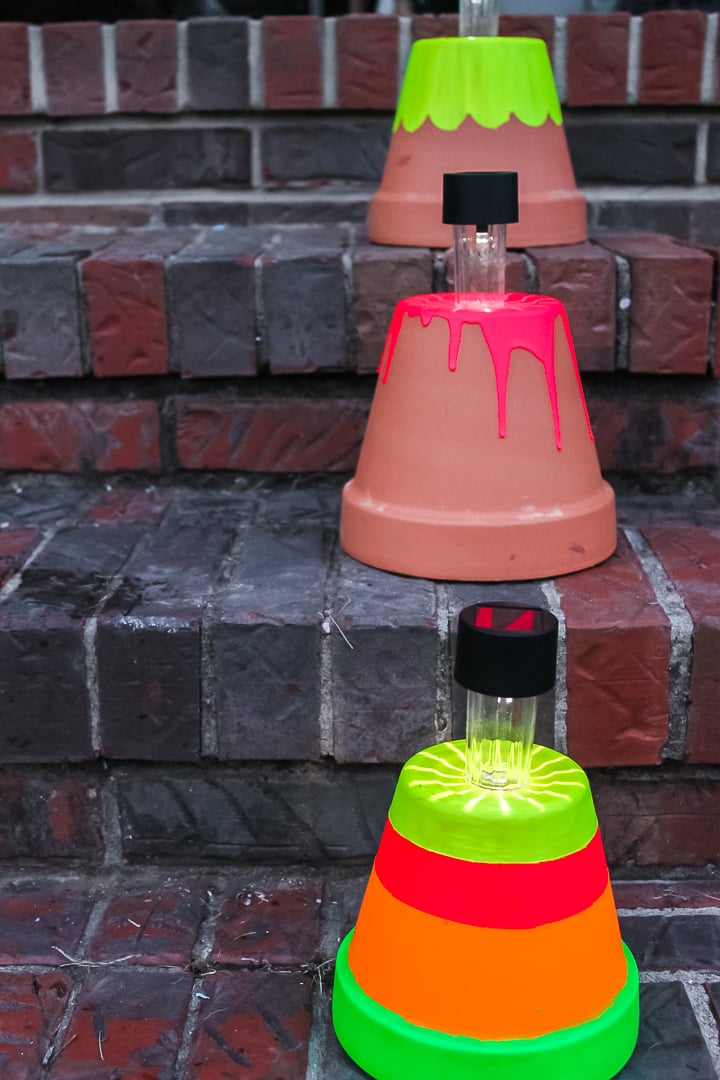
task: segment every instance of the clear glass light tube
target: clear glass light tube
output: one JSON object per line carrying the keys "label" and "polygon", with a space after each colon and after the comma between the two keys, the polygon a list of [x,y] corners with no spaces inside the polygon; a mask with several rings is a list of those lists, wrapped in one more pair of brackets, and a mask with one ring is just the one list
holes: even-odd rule
{"label": "clear glass light tube", "polygon": [[489,224],[487,231],[480,230],[474,225],[453,225],[453,233],[456,301],[463,294],[473,293],[496,294],[499,300],[505,292],[506,262],[506,233],[507,225],[503,224]]}
{"label": "clear glass light tube", "polygon": [[460,26],[459,33],[461,37],[494,36],[498,34],[498,27],[497,0],[460,0]]}
{"label": "clear glass light tube", "polygon": [[468,691],[467,702],[467,732],[466,775],[469,781],[484,788],[506,790],[521,787],[528,783],[537,709],[537,698],[499,698]]}

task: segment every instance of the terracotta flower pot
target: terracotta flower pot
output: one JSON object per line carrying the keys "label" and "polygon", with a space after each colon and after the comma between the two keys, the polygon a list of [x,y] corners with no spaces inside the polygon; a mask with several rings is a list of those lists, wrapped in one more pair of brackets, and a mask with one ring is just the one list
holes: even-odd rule
{"label": "terracotta flower pot", "polygon": [[388,334],[371,411],[355,477],[344,488],[341,517],[341,544],[350,555],[373,566],[400,573],[446,580],[502,580],[538,578],[580,570],[607,558],[617,545],[614,493],[601,476],[565,310],[558,300],[541,296],[507,293],[498,306],[482,308],[482,297],[471,293],[459,306],[453,294],[433,294],[407,298],[397,305]]}
{"label": "terracotta flower pot", "polygon": [[461,171],[516,171],[519,175],[520,221],[508,227],[508,245],[517,247],[571,243],[587,239],[586,203],[576,186],[545,42],[533,38],[437,38],[415,42],[412,48],[394,122],[393,135],[379,191],[371,199],[368,221],[370,239],[378,243],[447,248],[452,242],[451,228],[441,222],[442,173]]}

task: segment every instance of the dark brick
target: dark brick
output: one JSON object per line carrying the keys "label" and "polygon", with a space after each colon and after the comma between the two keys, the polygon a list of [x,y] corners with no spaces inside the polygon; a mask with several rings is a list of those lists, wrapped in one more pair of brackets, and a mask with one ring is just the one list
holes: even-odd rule
{"label": "dark brick", "polygon": [[157,857],[183,862],[223,858],[278,862],[284,867],[292,862],[374,857],[397,779],[394,770],[365,767],[360,775],[310,766],[235,766],[231,769],[203,770],[169,776],[166,768],[145,768],[140,774],[120,768],[116,772],[123,824],[123,852],[130,861]]}
{"label": "dark brick", "polygon": [[295,181],[309,181],[326,184],[331,180],[378,182],[381,177],[390,139],[390,121],[384,118],[375,120],[355,120],[339,122],[324,121],[310,126],[280,123],[263,131],[261,141],[263,179],[268,183],[282,185]]}
{"label": "dark brick", "polygon": [[338,74],[338,104],[341,109],[377,109],[394,110],[397,101],[398,91],[397,79],[398,57],[398,21],[394,16],[351,15],[336,21],[336,30]]}
{"label": "dark brick", "polygon": [[629,1063],[618,1075],[617,1080],[649,1080],[656,1077],[701,1080],[714,1080],[715,1070],[684,986],[679,982],[672,981],[667,983],[644,985],[640,987],[640,1029],[637,1047]]}
{"label": "dark brick", "polygon": [[173,369],[188,377],[253,375],[257,373],[255,302],[255,260],[262,247],[263,232],[251,229],[227,228],[211,233],[207,241],[189,246],[169,261],[167,273],[170,299],[170,327]]}
{"label": "dark brick", "polygon": [[649,198],[639,201],[636,196],[622,197],[622,188],[616,188],[613,197],[607,199],[595,197],[591,189],[585,189],[590,198],[588,204],[589,226],[590,234],[600,234],[595,238],[600,239],[603,231],[620,232],[635,232],[641,230],[672,235],[685,240],[691,235],[692,223],[698,211],[697,207],[688,203],[684,197],[656,200]]}
{"label": "dark brick", "polygon": [[[104,756],[152,760],[197,760],[200,752],[200,624],[204,605],[235,535],[233,523],[214,522],[210,530],[207,518],[185,516],[173,508],[134,556],[123,566],[121,583],[99,619],[97,638],[101,749]],[[242,512],[242,498],[238,497],[238,518]]]}
{"label": "dark brick", "polygon": [[73,981],[67,974],[55,972],[23,973],[4,972],[0,980],[0,1011],[2,1030],[0,1037],[0,1068],[5,1076],[14,1080],[35,1080],[41,1074],[42,1064],[67,1005]]}
{"label": "dark brick", "polygon": [[30,859],[99,861],[104,853],[100,802],[95,784],[83,778],[57,778],[4,772],[0,777],[0,857],[4,860],[26,860]]}
{"label": "dark brick", "polygon": [[307,1054],[311,1017],[312,977],[308,972],[218,972],[203,979],[203,997],[185,1075],[188,1080],[199,1080],[213,1076],[254,1080],[304,1080],[307,1068]]}
{"label": "dark brick", "polygon": [[362,243],[353,253],[352,282],[353,312],[357,341],[356,365],[359,372],[374,372],[378,367],[391,317],[396,303],[405,297],[430,291],[432,287],[432,258],[428,251]]}
{"label": "dark brick", "polygon": [[693,621],[693,646],[687,740],[688,760],[694,762],[720,762],[720,734],[717,723],[717,704],[720,689],[720,530],[695,527],[650,526],[643,531],[681,597]]}
{"label": "dark brick", "polygon": [[31,98],[29,60],[28,28],[25,23],[0,23],[0,114],[5,116],[10,115],[26,114],[31,112]]}
{"label": "dark brick", "polygon": [[348,645],[336,628],[331,628],[333,683],[334,757],[340,762],[399,762],[437,739],[435,721],[436,701],[437,627],[434,592],[431,583],[385,573],[343,556],[338,573],[333,614],[352,646]]}
{"label": "dark brick", "polygon": [[77,956],[81,938],[94,902],[85,890],[48,882],[21,882],[5,888],[0,896],[0,960],[3,964],[58,965],[64,960],[58,950],[62,950],[73,957]]}
{"label": "dark brick", "polygon": [[459,18],[457,14],[448,14],[434,15],[429,14],[413,16],[411,29],[413,41],[426,38],[447,37],[457,37],[459,32]]}
{"label": "dark brick", "polygon": [[185,469],[229,469],[292,472],[350,470],[356,464],[368,412],[367,402],[350,399],[271,399],[241,401],[197,397],[175,399],[178,459]]}
{"label": "dark brick", "polygon": [[156,470],[160,467],[159,420],[156,402],[132,400],[117,403],[98,400],[80,401],[35,401],[29,400],[0,405],[0,468],[8,469],[65,472],[76,472],[91,469],[103,472],[121,470]]}
{"label": "dark brick", "polygon": [[66,130],[54,129],[43,133],[43,150],[48,191],[59,192],[200,187],[248,186],[250,139],[248,130],[212,128],[201,129],[179,128],[155,128],[151,129]]}
{"label": "dark brick", "polygon": [[42,535],[38,529],[11,529],[0,531],[0,587],[23,565],[27,557],[37,545]]}
{"label": "dark brick", "polygon": [[714,395],[707,400],[694,388],[674,392],[670,389],[652,388],[644,379],[642,386],[623,380],[613,392],[600,394],[593,386],[588,391],[588,402],[601,468],[629,475],[656,474],[663,476],[715,472],[718,467],[718,449],[720,434],[720,408]]}
{"label": "dark brick", "polygon": [[246,110],[249,104],[248,21],[242,18],[207,18],[203,19],[190,19],[188,23],[188,62],[189,104],[192,109],[203,111],[227,111]]}
{"label": "dark brick", "polygon": [[75,263],[72,257],[18,261],[11,257],[0,262],[0,277],[2,349],[6,377],[12,379],[80,376],[84,370],[80,330],[79,293]]}
{"label": "dark brick", "polygon": [[105,112],[105,102],[101,25],[95,22],[49,23],[41,27],[42,35],[48,111],[52,115],[81,115]]}
{"label": "dark brick", "polygon": [[695,168],[696,125],[685,122],[661,123],[652,121],[627,123],[574,116],[566,119],[565,129],[576,177],[579,183],[607,183],[652,185],[673,184],[693,184]]}
{"label": "dark brick", "polygon": [[36,141],[34,135],[28,133],[3,131],[0,135],[0,193],[23,193],[32,192],[37,189]]}
{"label": "dark brick", "polygon": [[712,907],[720,907],[720,886],[717,881],[709,880],[652,881],[648,882],[620,881],[613,881],[613,892],[618,909],[642,908],[647,909],[678,909]]}
{"label": "dark brick", "polygon": [[190,963],[199,928],[207,912],[206,890],[202,881],[188,879],[187,884],[169,883],[158,890],[136,891],[111,898],[86,947],[85,959],[94,963],[117,963],[122,959],[129,965],[176,967],[186,968]]}
{"label": "dark brick", "polygon": [[120,20],[115,27],[118,103],[120,111],[162,113],[175,111],[177,106],[176,91],[177,25],[173,20]]}
{"label": "dark brick", "polygon": [[627,915],[620,918],[623,937],[633,953],[641,969],[649,971],[706,970],[718,970],[720,966],[720,918],[714,915]]}
{"label": "dark brick", "polygon": [[551,59],[553,55],[555,30],[554,29],[554,19],[552,15],[501,15],[499,22],[499,33],[504,36],[540,38],[544,41]]}
{"label": "dark brick", "polygon": [[589,14],[576,14],[568,16],[567,33],[567,103],[572,106],[622,105],[626,103],[628,50],[630,17],[626,13],[619,12],[607,15]]}
{"label": "dark brick", "polygon": [[75,520],[82,509],[87,492],[86,486],[81,480],[64,478],[58,483],[55,478],[35,477],[22,483],[14,479],[6,480],[5,486],[0,486],[0,528],[24,526],[56,526],[60,523],[68,523],[70,519]]}
{"label": "dark brick", "polygon": [[208,962],[213,966],[259,965],[298,966],[315,961],[319,955],[321,884],[317,879],[283,880],[278,884],[260,882],[249,889],[242,889],[223,901],[217,923],[214,944]]}
{"label": "dark brick", "polygon": [[267,16],[262,20],[262,41],[265,108],[271,109],[319,109],[322,104],[321,40],[323,31],[323,19],[316,16],[297,17]]}
{"label": "dark brick", "polygon": [[317,759],[320,755],[320,673],[319,666],[320,614],[323,602],[329,545],[329,531],[318,526],[297,526],[290,533],[285,526],[253,530],[245,543],[242,558],[215,605],[212,633],[215,664],[219,756],[223,759]]}
{"label": "dark brick", "polygon": [[179,1046],[192,987],[192,974],[176,971],[170,979],[165,971],[110,970],[106,972],[91,972],[83,983],[60,1051],[52,1066],[53,1080],[76,1080],[90,1076],[95,1080],[110,1080],[119,1074],[129,1077],[142,1075],[155,1076],[169,1075],[172,1070]]}
{"label": "dark brick", "polygon": [[590,777],[609,863],[613,866],[644,867],[653,866],[698,867],[717,863],[718,855],[717,838],[720,825],[720,788],[714,781],[696,778],[680,779],[672,775],[655,774],[644,779],[622,779],[605,775]]}
{"label": "dark brick", "polygon": [[641,105],[664,105],[697,104],[700,100],[700,84],[707,19],[700,11],[661,11],[648,13],[643,17],[639,99]]}
{"label": "dark brick", "polygon": [[164,514],[171,497],[169,490],[150,486],[139,489],[107,486],[103,489],[84,515],[84,519],[93,523],[138,524],[157,524]]}
{"label": "dark brick", "polygon": [[567,729],[568,752],[584,766],[657,764],[668,734],[668,712],[669,622],[657,603],[654,591],[627,541],[621,535],[616,554],[600,566],[556,579],[567,628]]}
{"label": "dark brick", "polygon": [[708,253],[681,244],[665,236],[637,235],[628,237],[602,238],[602,245],[628,261],[631,275],[631,290],[629,364],[631,371],[658,374],[705,374],[710,360],[708,337],[712,296],[714,261]]}
{"label": "dark brick", "polygon": [[615,364],[616,311],[615,261],[608,252],[589,242],[570,246],[530,249],[529,254],[536,267],[538,292],[556,297],[565,305],[570,323],[579,365],[583,371],[613,371]]}
{"label": "dark brick", "polygon": [[707,160],[707,176],[709,181],[718,181],[720,178],[720,123],[711,120],[709,124],[708,159]]}
{"label": "dark brick", "polygon": [[271,372],[277,374],[319,371],[324,369],[341,370],[347,366],[346,293],[342,249],[345,234],[341,231],[327,228],[295,231],[291,236],[283,235],[276,244],[268,245],[263,258],[262,281],[262,304],[265,320],[265,349]]}

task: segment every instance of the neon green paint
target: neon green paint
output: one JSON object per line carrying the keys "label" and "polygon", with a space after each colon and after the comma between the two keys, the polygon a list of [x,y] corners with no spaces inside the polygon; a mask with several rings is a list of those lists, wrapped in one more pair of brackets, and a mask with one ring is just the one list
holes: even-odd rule
{"label": "neon green paint", "polygon": [[453,857],[479,862],[500,863],[540,862],[563,857],[583,848],[594,837],[598,823],[586,774],[574,761],[551,749],[535,745],[532,751],[529,784],[522,788],[505,792],[482,788],[471,783],[465,776],[465,740],[430,746],[412,757],[402,769],[389,813],[393,827],[407,839],[423,848]]}
{"label": "neon green paint", "polygon": [[545,43],[539,39],[523,38],[480,37],[418,40],[412,47],[397,108],[393,129],[403,126],[409,132],[415,131],[428,119],[438,128],[447,131],[455,130],[469,116],[480,126],[493,129],[507,123],[512,115],[526,125],[538,127],[550,119],[559,126],[562,122],[561,108]]}
{"label": "neon green paint", "polygon": [[499,1080],[606,1080],[616,1075],[633,1053],[638,1033],[638,973],[634,959],[625,947],[629,974],[625,986],[607,1010],[598,1017],[584,1024],[536,1038],[501,1041],[484,1041],[449,1034],[411,1024],[399,1015],[380,1006],[359,987],[348,965],[349,934],[338,952],[333,998],[333,1021],[338,1039],[352,1059],[375,1080],[436,1080],[440,1077],[450,1077],[454,1080],[477,1080],[481,1076]]}

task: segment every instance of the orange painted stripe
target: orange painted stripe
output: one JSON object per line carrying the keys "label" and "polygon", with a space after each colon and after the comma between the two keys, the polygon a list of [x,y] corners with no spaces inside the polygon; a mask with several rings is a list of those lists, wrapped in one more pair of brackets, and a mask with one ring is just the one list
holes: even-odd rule
{"label": "orange painted stripe", "polygon": [[599,829],[589,844],[580,850],[562,858],[538,863],[480,863],[456,858],[425,849],[399,834],[388,819],[375,860],[375,870],[381,882],[393,896],[411,906],[438,917],[477,926],[514,929],[529,928],[568,917],[586,909],[602,895],[608,884],[608,871]]}
{"label": "orange painted stripe", "polygon": [[359,985],[373,1000],[412,1023],[451,1034],[486,1039],[530,1038],[580,1024],[600,1015],[622,989],[627,973],[610,883],[600,898],[586,910],[568,918],[531,929],[515,930],[475,927],[442,919],[411,907],[393,897],[372,872],[349,953],[349,965]]}

